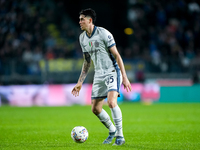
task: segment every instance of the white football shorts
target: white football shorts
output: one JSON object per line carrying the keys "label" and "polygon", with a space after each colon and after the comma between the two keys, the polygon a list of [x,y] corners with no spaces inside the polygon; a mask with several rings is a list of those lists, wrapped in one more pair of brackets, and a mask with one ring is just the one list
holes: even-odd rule
{"label": "white football shorts", "polygon": [[[120,88],[122,83],[122,77],[120,69],[116,69],[109,73],[104,75],[99,76],[95,76],[93,81],[92,94],[91,99],[96,99],[107,98],[107,95],[109,91],[117,91],[118,93],[120,92]],[[118,96],[120,96],[119,94]]]}

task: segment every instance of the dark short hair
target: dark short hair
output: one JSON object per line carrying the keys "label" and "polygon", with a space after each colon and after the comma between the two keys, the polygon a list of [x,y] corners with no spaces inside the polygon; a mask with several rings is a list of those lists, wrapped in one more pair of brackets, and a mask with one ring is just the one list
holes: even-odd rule
{"label": "dark short hair", "polygon": [[96,19],[96,14],[94,10],[90,8],[82,10],[81,11],[79,14],[81,15],[85,15],[87,17],[88,16],[92,18],[93,22],[93,25],[95,23]]}

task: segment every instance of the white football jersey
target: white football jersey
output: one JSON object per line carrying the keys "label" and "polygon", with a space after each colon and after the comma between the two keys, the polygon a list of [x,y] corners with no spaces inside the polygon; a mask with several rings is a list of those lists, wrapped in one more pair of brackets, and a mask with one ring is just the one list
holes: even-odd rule
{"label": "white football jersey", "polygon": [[109,48],[110,48],[116,44],[112,34],[107,30],[105,28],[99,27],[94,26],[94,29],[92,34],[91,37],[88,36],[85,31],[80,35],[79,39],[80,43],[83,53],[86,52],[88,52],[94,64],[95,74],[96,75],[103,75],[108,73],[114,70],[119,70],[118,64],[117,63],[114,57],[110,51]]}

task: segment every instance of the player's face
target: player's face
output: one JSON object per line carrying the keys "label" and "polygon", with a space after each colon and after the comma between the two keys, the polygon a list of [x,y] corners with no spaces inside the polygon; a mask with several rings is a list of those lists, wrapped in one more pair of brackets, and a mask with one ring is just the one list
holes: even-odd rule
{"label": "player's face", "polygon": [[85,15],[80,15],[79,19],[81,20],[79,22],[81,30],[86,30],[90,22],[90,20],[87,16],[86,18]]}

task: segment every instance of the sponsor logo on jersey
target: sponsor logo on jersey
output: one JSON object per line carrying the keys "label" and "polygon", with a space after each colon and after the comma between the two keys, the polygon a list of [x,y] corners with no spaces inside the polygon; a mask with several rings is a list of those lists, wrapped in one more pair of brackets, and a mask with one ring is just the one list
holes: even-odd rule
{"label": "sponsor logo on jersey", "polygon": [[100,51],[100,49],[96,49],[88,52],[91,54],[96,53]]}

